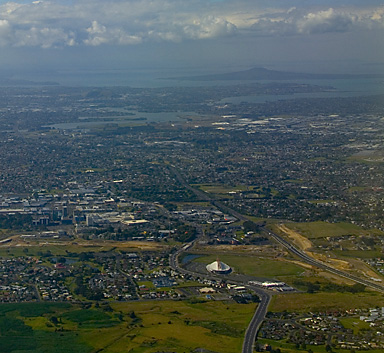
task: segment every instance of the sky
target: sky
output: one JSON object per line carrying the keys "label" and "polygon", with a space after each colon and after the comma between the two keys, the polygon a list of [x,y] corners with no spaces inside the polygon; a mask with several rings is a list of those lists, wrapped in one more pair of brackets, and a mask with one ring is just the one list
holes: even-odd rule
{"label": "sky", "polygon": [[22,0],[8,1],[0,0],[0,71],[11,70],[64,70],[75,69],[100,70],[196,68],[227,71],[236,68],[248,68],[258,66],[312,72],[332,72],[354,70],[362,72],[384,72],[384,0],[378,0],[62,0]]}

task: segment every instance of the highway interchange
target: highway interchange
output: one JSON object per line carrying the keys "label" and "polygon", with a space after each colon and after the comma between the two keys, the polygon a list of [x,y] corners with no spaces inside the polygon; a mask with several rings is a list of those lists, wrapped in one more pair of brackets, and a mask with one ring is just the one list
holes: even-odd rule
{"label": "highway interchange", "polygon": [[[303,261],[313,266],[332,273],[339,276],[364,285],[380,292],[384,292],[384,287],[381,285],[334,268],[320,261],[313,258],[304,252],[300,250],[284,238],[268,229],[266,229],[269,236]],[[260,301],[245,333],[242,350],[242,353],[252,353],[258,330],[265,317],[272,294],[270,292],[259,287],[246,285],[240,284],[252,290],[259,296]],[[243,221],[249,220],[247,217],[228,207],[217,200],[212,199],[207,193],[192,187],[185,181],[179,170],[172,166],[170,168],[181,184],[200,198],[211,203],[222,211],[227,213]],[[182,273],[186,273],[204,278],[211,279],[220,280],[220,278],[211,274],[202,275],[201,273],[195,273],[184,269],[179,265],[178,258],[181,253],[191,248],[194,244],[194,242],[185,245],[170,256],[170,266],[174,269]]]}
{"label": "highway interchange", "polygon": [[[249,324],[245,333],[242,350],[242,353],[252,353],[258,330],[264,319],[272,296],[271,292],[256,286],[252,286],[232,280],[227,283],[241,285],[255,292],[259,296],[260,301],[254,314]],[[318,268],[325,270],[355,282],[363,284],[381,292],[384,292],[384,288],[378,284],[368,281],[333,268],[319,261],[314,259],[298,249],[280,236],[268,230],[269,235],[295,255],[307,263]],[[200,277],[201,278],[219,281],[221,280],[220,276],[211,274],[209,273],[203,274],[187,270],[180,266],[178,259],[180,254],[194,247],[195,242],[192,242],[185,245],[170,256],[170,267],[181,273]]]}
{"label": "highway interchange", "polygon": [[[253,286],[232,280],[226,281],[231,284],[242,285],[256,293],[259,297],[260,301],[246,331],[243,343],[242,353],[252,353],[254,344],[258,330],[265,317],[272,294],[270,292],[259,287]],[[170,255],[169,262],[170,267],[180,273],[217,281],[223,280],[220,276],[209,273],[203,274],[187,270],[180,266],[178,258],[185,251],[194,246],[194,241],[185,245],[172,254]]]}

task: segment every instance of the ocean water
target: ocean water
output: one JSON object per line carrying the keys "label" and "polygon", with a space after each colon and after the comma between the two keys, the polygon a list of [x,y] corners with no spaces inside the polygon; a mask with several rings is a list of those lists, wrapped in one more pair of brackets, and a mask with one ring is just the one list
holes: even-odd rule
{"label": "ocean water", "polygon": [[[40,74],[31,74],[12,78],[41,82],[58,82],[61,86],[76,87],[104,87],[123,86],[141,88],[186,87],[216,86],[261,83],[275,83],[279,81],[240,81],[235,80],[223,81],[190,81],[176,78],[180,77],[201,75],[208,73],[195,70],[188,72],[143,70],[139,71],[131,71],[112,70],[108,71],[68,71]],[[270,94],[264,95],[254,95],[231,97],[226,97],[217,104],[229,103],[238,104],[242,102],[253,103],[262,103],[270,101],[286,100],[300,98],[329,98],[384,94],[384,78],[371,78],[369,79],[348,79],[280,81],[283,84],[289,83],[308,84],[320,86],[332,87],[323,92],[302,93],[279,95]],[[101,121],[96,117],[90,121],[86,120],[70,123],[53,124],[49,126],[60,129],[84,129],[111,124],[116,124],[120,126],[132,126],[155,121],[177,121],[189,114],[194,116],[194,112],[175,112],[145,113],[137,111],[130,111],[126,119],[119,118],[108,121]]]}
{"label": "ocean water", "polygon": [[[224,98],[220,103],[229,103],[238,104],[242,102],[253,103],[263,103],[269,101],[274,101],[301,98],[325,98],[348,97],[379,95],[384,94],[384,79],[336,79],[334,80],[311,80],[289,81],[280,81],[283,83],[292,82],[312,84],[311,85],[332,87],[332,89],[321,92],[305,93],[299,93],[283,95],[259,95],[241,96]],[[278,82],[276,81],[267,81],[270,82]]]}
{"label": "ocean water", "polygon": [[[103,87],[124,86],[140,88],[185,87],[192,87],[215,86],[260,83],[275,83],[280,81],[240,81],[236,80],[222,81],[192,81],[177,79],[179,77],[194,76],[207,74],[207,72],[196,70],[137,70],[133,71],[125,70],[99,70],[95,71],[61,71],[46,73],[37,73],[16,75],[12,78],[17,79],[29,80],[36,82],[56,82],[62,86],[77,87],[81,86],[86,87]],[[227,97],[220,102],[238,103],[242,102],[257,103],[298,98],[326,98],[384,94],[384,78],[363,79],[303,80],[285,80],[280,83],[286,83],[291,82],[309,84],[321,86],[331,86],[333,89],[323,92],[290,94],[286,95],[255,95],[239,97]]]}
{"label": "ocean water", "polygon": [[75,87],[102,87],[125,86],[137,88],[152,88],[178,86],[203,86],[208,83],[193,82],[189,82],[175,79],[175,80],[168,79],[174,77],[181,77],[186,76],[201,75],[202,71],[189,70],[191,71],[169,70],[80,70],[67,71],[38,72],[34,73],[26,73],[13,75],[11,79],[17,79],[28,80],[36,82],[56,82],[62,86]]}

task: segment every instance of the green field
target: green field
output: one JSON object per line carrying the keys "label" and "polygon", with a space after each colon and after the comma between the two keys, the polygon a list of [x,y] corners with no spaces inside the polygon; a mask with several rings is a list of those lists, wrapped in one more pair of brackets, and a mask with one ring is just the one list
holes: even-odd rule
{"label": "green field", "polygon": [[64,313],[61,317],[63,319],[74,322],[83,328],[93,328],[93,329],[105,327],[111,327],[117,325],[119,322],[103,311],[94,309],[79,309]]}
{"label": "green field", "polygon": [[365,330],[370,328],[370,327],[369,323],[360,320],[359,318],[355,317],[349,317],[345,318],[340,318],[340,321],[342,325],[346,328],[352,329],[355,335],[359,334],[360,330]]}
{"label": "green field", "polygon": [[379,150],[364,150],[366,151],[362,151],[358,152],[347,158],[348,161],[357,161],[363,163],[382,163],[383,161],[383,151]]}
{"label": "green field", "polygon": [[349,235],[362,236],[366,236],[371,234],[378,235],[383,235],[383,232],[376,229],[366,230],[356,225],[348,223],[343,222],[339,223],[331,223],[323,222],[317,221],[319,222],[297,223],[287,223],[286,226],[291,229],[298,232],[304,236],[310,239],[329,237],[336,237]]}
{"label": "green field", "polygon": [[378,258],[382,256],[382,251],[378,250],[333,250],[333,253],[339,257],[349,257],[354,258],[367,259]]}
{"label": "green field", "polygon": [[366,309],[380,306],[381,308],[384,299],[384,295],[372,292],[365,292],[356,294],[346,293],[336,293],[332,292],[330,293],[316,293],[312,294],[302,293],[295,293],[273,297],[269,310],[276,312],[281,312],[285,310],[289,312],[301,312],[305,313],[310,312],[314,312],[328,310],[348,310],[358,308]]}
{"label": "green field", "polygon": [[[263,346],[266,344],[270,345],[274,350],[278,348],[280,349],[282,353],[295,353],[300,352],[307,353],[309,348],[310,349],[315,353],[326,353],[325,348],[325,346],[315,346],[307,345],[306,349],[299,349],[295,347],[295,344],[285,342],[287,341],[285,340],[278,340],[264,339],[260,339],[256,341],[259,345]],[[335,353],[340,351],[338,350],[334,350]],[[346,352],[348,351],[343,351]]]}
{"label": "green field", "polygon": [[224,194],[240,192],[245,191],[251,191],[256,189],[252,186],[249,187],[245,185],[242,185],[230,186],[222,184],[197,184],[192,186],[199,188],[205,192],[213,194]]}
{"label": "green field", "polygon": [[[64,304],[22,303],[24,304],[0,304],[0,352],[8,353],[9,352],[64,353],[70,351],[82,353],[90,352],[92,347],[87,344],[78,337],[76,332],[68,331],[55,332],[53,326],[48,319],[53,314],[58,314],[63,312],[63,310],[67,310],[72,306]],[[43,317],[44,325],[36,326],[28,324],[39,320]]]}
{"label": "green field", "polygon": [[309,203],[316,204],[326,204],[331,203],[334,201],[332,200],[312,200],[308,201]]}
{"label": "green field", "polygon": [[[277,278],[285,276],[295,276],[301,274],[304,270],[303,268],[297,265],[287,262],[277,260],[261,258],[256,256],[234,255],[222,254],[220,256],[220,260],[232,267],[236,273],[244,274],[259,277]],[[217,260],[217,255],[210,255],[208,256],[203,256],[195,259],[194,261],[207,264]]]}
{"label": "green field", "polygon": [[94,252],[109,251],[115,248],[112,246],[89,246],[69,245],[65,244],[65,246],[60,244],[56,245],[51,244],[45,245],[34,244],[26,247],[22,246],[17,246],[6,248],[0,248],[0,256],[5,257],[33,256],[40,256],[42,252],[44,255],[48,252],[55,256],[65,256],[69,253],[79,254],[83,252]]}
{"label": "green field", "polygon": [[211,203],[207,202],[174,202],[174,204],[176,204],[178,209],[181,210],[188,207],[190,208],[199,207],[205,207],[209,208],[212,207]]}
{"label": "green field", "polygon": [[[124,347],[140,346],[131,352],[152,352],[163,351],[188,352],[199,347],[218,352],[236,352],[241,350],[242,340],[245,329],[255,308],[254,304],[247,305],[229,304],[224,302],[190,303],[186,302],[156,303],[139,303],[134,312],[142,319],[143,327],[139,329],[140,334],[134,337],[132,336],[122,339],[113,346],[111,352],[121,352]],[[126,311],[124,305],[116,304],[116,309]],[[136,329],[131,335],[136,333]]]}
{"label": "green field", "polygon": [[0,304],[0,352],[29,353],[59,353],[70,352],[89,353],[101,350],[103,353],[138,352],[189,352],[198,348],[225,353],[237,352],[241,350],[244,332],[255,310],[255,304],[238,304],[231,302],[217,302],[211,301],[194,303],[187,301],[146,301],[126,303],[122,302],[80,305],[44,303]]}
{"label": "green field", "polygon": [[364,192],[370,190],[370,189],[371,188],[367,187],[353,186],[355,187],[350,187],[348,190],[348,192],[352,193],[357,192]]}
{"label": "green field", "polygon": [[9,246],[0,248],[0,257],[7,257],[30,256],[40,256],[48,253],[53,256],[71,256],[71,254],[76,257],[78,255],[85,252],[96,252],[94,253],[114,251],[137,252],[148,250],[157,250],[169,247],[169,244],[154,243],[129,241],[127,242],[112,242],[106,243],[94,241],[93,242],[78,244],[77,243],[69,244],[65,242],[57,242],[57,244],[51,243],[47,244],[36,241],[31,241],[27,246],[12,246],[11,242]]}

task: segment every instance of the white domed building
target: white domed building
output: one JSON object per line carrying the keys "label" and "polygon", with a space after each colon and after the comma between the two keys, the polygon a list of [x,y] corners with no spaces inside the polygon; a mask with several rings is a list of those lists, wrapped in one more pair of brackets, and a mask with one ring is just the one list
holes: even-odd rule
{"label": "white domed building", "polygon": [[218,259],[216,261],[212,263],[207,265],[206,268],[209,272],[217,274],[229,274],[232,270],[232,268]]}

